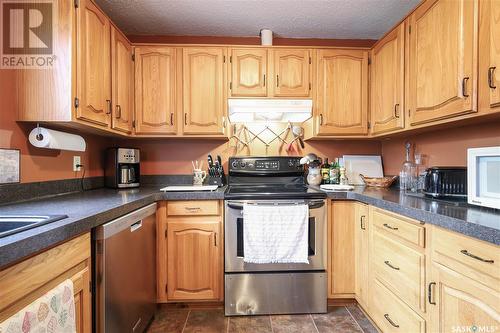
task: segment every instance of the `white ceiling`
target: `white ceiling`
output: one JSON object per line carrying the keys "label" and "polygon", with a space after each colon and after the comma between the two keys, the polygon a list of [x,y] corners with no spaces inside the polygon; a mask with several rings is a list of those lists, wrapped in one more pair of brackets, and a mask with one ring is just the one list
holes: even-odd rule
{"label": "white ceiling", "polygon": [[352,39],[378,39],[420,2],[418,0],[96,0],[109,16],[128,35],[182,35],[205,36],[257,36],[262,28],[272,29],[278,37]]}

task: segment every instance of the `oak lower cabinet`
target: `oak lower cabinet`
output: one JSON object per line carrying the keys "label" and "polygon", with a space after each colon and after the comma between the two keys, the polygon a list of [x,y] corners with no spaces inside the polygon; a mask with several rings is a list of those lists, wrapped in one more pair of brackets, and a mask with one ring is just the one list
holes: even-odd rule
{"label": "oak lower cabinet", "polygon": [[177,63],[176,56],[176,49],[171,47],[147,46],[140,46],[135,48],[135,133],[139,135],[160,135],[175,134],[177,131],[176,121],[177,121],[176,74]]}
{"label": "oak lower cabinet", "polygon": [[87,233],[22,261],[14,265],[0,270],[0,322],[4,321],[67,279],[70,279],[73,283],[75,307],[75,316],[77,333],[92,333],[92,304],[90,288],[91,284],[91,261],[90,234]]}
{"label": "oak lower cabinet", "polygon": [[227,136],[226,103],[226,75],[227,67],[226,58],[227,48],[208,47],[200,48],[192,47],[194,48],[183,48],[182,52],[183,112],[183,133],[189,135],[204,135]]}
{"label": "oak lower cabinet", "polygon": [[354,207],[354,232],[355,252],[355,256],[354,260],[355,264],[355,296],[357,301],[363,308],[368,309],[369,291],[369,279],[370,275],[369,266],[370,255],[369,246],[369,207],[368,205],[356,202],[357,203],[353,203]]}
{"label": "oak lower cabinet", "polygon": [[268,50],[259,48],[258,49],[244,48],[234,48],[230,50],[230,81],[229,85],[231,97],[268,97],[268,83],[269,79],[268,70]]}
{"label": "oak lower cabinet", "polygon": [[477,112],[477,44],[478,0],[427,0],[413,12],[409,19],[408,35],[409,39],[409,55],[408,59],[409,73],[409,121],[412,126],[441,120],[460,115]]}
{"label": "oak lower cabinet", "polygon": [[214,201],[169,201],[160,204],[159,212],[163,217],[158,219],[159,226],[158,239],[158,302],[206,301],[221,301],[223,297],[223,236],[222,201],[212,200]]}
{"label": "oak lower cabinet", "polygon": [[112,26],[111,33],[111,62],[112,66],[111,70],[112,76],[112,103],[113,105],[111,125],[113,129],[124,132],[126,134],[131,134],[132,130],[134,111],[134,71],[133,50],[132,46],[126,37],[116,28]]}
{"label": "oak lower cabinet", "polygon": [[368,131],[368,50],[338,49],[318,50],[318,69],[317,78],[318,84],[315,129],[315,134],[321,136],[347,136],[366,135]]}
{"label": "oak lower cabinet", "polygon": [[404,127],[405,106],[404,101],[404,73],[405,69],[404,65],[405,49],[405,24],[403,22],[375,45],[372,50],[371,55],[371,74],[370,83],[371,93],[370,97],[371,131],[372,134],[378,134],[387,133]]}

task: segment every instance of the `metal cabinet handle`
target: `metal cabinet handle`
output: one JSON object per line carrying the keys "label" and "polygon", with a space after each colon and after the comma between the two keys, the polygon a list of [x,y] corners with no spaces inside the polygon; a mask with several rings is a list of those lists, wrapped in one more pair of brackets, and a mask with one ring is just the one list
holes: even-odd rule
{"label": "metal cabinet handle", "polygon": [[121,106],[117,104],[116,107],[116,119],[120,119],[122,114],[121,111]]}
{"label": "metal cabinet handle", "polygon": [[108,115],[112,113],[112,109],[111,100],[106,100],[107,106],[107,110],[106,114],[108,114]]}
{"label": "metal cabinet handle", "polygon": [[266,74],[264,74],[263,77],[263,85],[265,88],[266,84]]}
{"label": "metal cabinet handle", "polygon": [[199,207],[185,207],[185,210],[190,211],[199,211],[202,209]]}
{"label": "metal cabinet handle", "polygon": [[217,247],[217,233],[214,233],[214,246]]}
{"label": "metal cabinet handle", "polygon": [[493,75],[496,68],[497,67],[489,67],[488,72],[488,82],[489,88],[494,89],[496,89],[496,85],[495,87],[493,80],[494,81]]}
{"label": "metal cabinet handle", "polygon": [[428,289],[428,300],[429,304],[436,305],[436,302],[434,301],[432,301],[432,286],[437,284],[435,282],[431,282],[430,284],[429,282]]}
{"label": "metal cabinet handle", "polygon": [[389,261],[384,261],[385,264],[391,268],[395,270],[400,270],[400,268],[392,265]]}
{"label": "metal cabinet handle", "polygon": [[187,113],[185,113],[184,116],[184,124],[187,125],[188,125],[187,120]]}
{"label": "metal cabinet handle", "polygon": [[393,227],[391,226],[386,223],[384,223],[383,226],[391,230],[399,230],[399,228],[397,227]]}
{"label": "metal cabinet handle", "polygon": [[400,117],[399,110],[399,103],[398,103],[394,105],[394,114],[395,118],[399,118]]}
{"label": "metal cabinet handle", "polygon": [[320,119],[320,125],[323,125],[323,115],[321,114],[319,115]]}
{"label": "metal cabinet handle", "polygon": [[362,230],[366,230],[365,219],[366,218],[363,214],[360,219],[360,227]]}
{"label": "metal cabinet handle", "polygon": [[460,252],[465,255],[474,259],[487,263],[494,263],[494,260],[488,259],[484,259],[478,256],[471,253],[464,249],[465,250],[461,250]]}
{"label": "metal cabinet handle", "polygon": [[462,83],[462,96],[465,97],[469,97],[469,94],[467,94],[467,83],[469,79],[469,77],[464,77]]}
{"label": "metal cabinet handle", "polygon": [[399,325],[398,325],[391,320],[389,316],[389,314],[385,313],[387,314],[384,314],[385,319],[394,327],[399,328]]}
{"label": "metal cabinet handle", "polygon": [[174,124],[173,120],[174,114],[175,113],[171,113],[170,116],[170,125],[173,126]]}
{"label": "metal cabinet handle", "polygon": [[276,87],[279,87],[279,75],[276,75]]}

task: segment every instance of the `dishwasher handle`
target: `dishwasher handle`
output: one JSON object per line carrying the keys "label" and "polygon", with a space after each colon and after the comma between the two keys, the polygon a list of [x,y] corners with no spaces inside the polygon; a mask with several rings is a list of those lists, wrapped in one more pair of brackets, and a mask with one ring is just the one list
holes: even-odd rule
{"label": "dishwasher handle", "polygon": [[133,232],[141,228],[142,226],[142,220],[139,221],[135,223],[130,226],[130,232]]}

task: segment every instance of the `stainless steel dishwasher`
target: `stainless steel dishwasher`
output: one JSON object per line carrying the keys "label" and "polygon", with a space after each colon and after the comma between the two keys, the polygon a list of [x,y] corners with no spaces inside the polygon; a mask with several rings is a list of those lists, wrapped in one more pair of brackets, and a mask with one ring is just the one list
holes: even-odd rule
{"label": "stainless steel dishwasher", "polygon": [[156,203],[139,209],[96,228],[94,234],[95,258],[94,281],[96,287],[94,308],[95,318],[95,331],[100,333],[143,332],[154,315],[155,310],[156,286]]}

